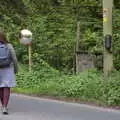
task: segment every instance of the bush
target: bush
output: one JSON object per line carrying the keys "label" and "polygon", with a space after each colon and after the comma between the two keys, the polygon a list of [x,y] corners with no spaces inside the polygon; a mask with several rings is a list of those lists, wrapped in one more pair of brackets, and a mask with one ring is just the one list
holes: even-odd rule
{"label": "bush", "polygon": [[28,93],[40,95],[56,96],[60,97],[75,98],[86,101],[95,101],[95,102],[99,101],[100,104],[115,105],[119,105],[120,103],[120,79],[119,80],[120,77],[119,72],[115,72],[107,79],[105,81],[101,73],[97,72],[96,70],[92,70],[86,71],[77,75],[62,75],[57,71],[49,66],[49,68],[44,62],[38,66],[42,68],[38,71],[34,71],[30,73],[22,70],[18,73],[17,78],[17,87],[15,90],[18,92]]}

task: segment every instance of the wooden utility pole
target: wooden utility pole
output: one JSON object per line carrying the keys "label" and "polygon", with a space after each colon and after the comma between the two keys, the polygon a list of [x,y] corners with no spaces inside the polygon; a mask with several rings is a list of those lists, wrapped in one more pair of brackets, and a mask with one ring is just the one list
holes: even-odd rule
{"label": "wooden utility pole", "polygon": [[[113,0],[103,0],[103,27],[104,41],[104,46],[105,46],[105,36],[107,35],[111,35],[112,37],[112,12],[113,4]],[[110,51],[106,49],[106,47],[104,47],[104,68],[103,67],[104,74],[105,76],[109,76],[107,75],[112,71],[113,67],[113,58],[111,50],[112,51],[111,49]]]}
{"label": "wooden utility pole", "polygon": [[77,24],[77,33],[76,37],[77,35],[76,42],[76,73],[80,72],[79,71],[79,58],[78,54],[79,50],[80,38],[80,21],[78,21]]}

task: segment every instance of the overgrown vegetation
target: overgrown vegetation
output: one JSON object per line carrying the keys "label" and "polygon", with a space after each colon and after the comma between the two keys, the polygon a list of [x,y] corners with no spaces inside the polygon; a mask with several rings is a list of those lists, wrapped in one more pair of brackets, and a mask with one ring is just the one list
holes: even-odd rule
{"label": "overgrown vegetation", "polygon": [[120,93],[119,95],[120,89],[120,85],[119,87],[120,81],[120,73],[118,72],[113,72],[113,74],[108,78],[104,79],[104,76],[103,78],[102,74],[95,70],[89,70],[84,72],[77,75],[65,75],[61,74],[57,71],[52,68],[42,61],[41,60],[40,66],[41,70],[37,72],[35,71],[31,73],[22,70],[17,76],[17,88],[13,89],[16,91],[22,93],[32,94],[40,96],[42,95],[47,96],[63,98],[73,98],[82,101],[94,102],[101,105],[109,105],[116,106],[120,104]]}

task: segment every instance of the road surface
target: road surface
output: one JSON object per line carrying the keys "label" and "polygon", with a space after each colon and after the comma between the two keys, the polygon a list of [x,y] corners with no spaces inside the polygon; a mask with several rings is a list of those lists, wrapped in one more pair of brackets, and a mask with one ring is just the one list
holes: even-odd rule
{"label": "road surface", "polygon": [[120,111],[108,109],[99,108],[97,107],[93,107],[86,105],[71,103],[62,102],[54,100],[43,99],[39,98],[30,97],[22,95],[18,95],[14,94],[11,97],[11,99],[9,105],[9,115],[7,116],[0,114],[0,120],[120,120]]}

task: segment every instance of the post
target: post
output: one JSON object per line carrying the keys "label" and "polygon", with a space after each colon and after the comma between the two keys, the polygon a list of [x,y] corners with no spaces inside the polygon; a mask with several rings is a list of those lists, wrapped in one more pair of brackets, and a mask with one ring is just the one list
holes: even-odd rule
{"label": "post", "polygon": [[[104,45],[105,47],[105,36],[108,34],[112,36],[112,14],[113,0],[103,0],[103,29],[104,41]],[[104,66],[103,64],[104,68],[103,69],[105,77],[106,76],[108,76],[108,74],[112,71],[113,67],[113,59],[112,52],[109,51],[104,47]]]}
{"label": "post", "polygon": [[28,47],[29,60],[29,72],[31,72],[32,68],[32,50],[31,43]]}
{"label": "post", "polygon": [[32,32],[26,29],[22,29],[24,30],[21,30],[19,36],[20,36],[20,40],[19,38],[21,44],[23,44],[27,46],[28,47],[28,51],[29,63],[29,72],[31,72],[32,68]]}
{"label": "post", "polygon": [[76,37],[77,35],[76,40],[76,73],[80,72],[79,71],[79,58],[78,54],[79,50],[80,38],[80,21],[78,21],[77,24],[77,33]]}

